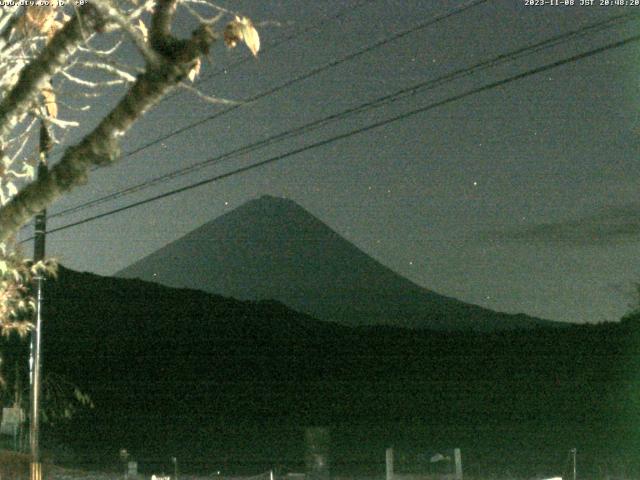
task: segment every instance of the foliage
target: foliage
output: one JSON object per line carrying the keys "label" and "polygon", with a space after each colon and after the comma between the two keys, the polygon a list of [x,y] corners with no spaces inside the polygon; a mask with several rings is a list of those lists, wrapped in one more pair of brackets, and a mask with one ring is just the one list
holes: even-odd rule
{"label": "foliage", "polygon": [[19,251],[14,250],[0,258],[0,328],[4,336],[14,331],[22,336],[26,335],[32,326],[30,321],[35,305],[34,300],[30,292],[29,286],[34,278],[39,275],[54,276],[58,265],[53,261],[42,261],[32,264],[20,256]]}
{"label": "foliage", "polygon": [[44,379],[43,385],[44,395],[44,407],[42,413],[43,422],[53,425],[69,420],[75,416],[81,409],[93,409],[95,406],[90,396],[68,380],[63,376],[53,373],[49,373]]}

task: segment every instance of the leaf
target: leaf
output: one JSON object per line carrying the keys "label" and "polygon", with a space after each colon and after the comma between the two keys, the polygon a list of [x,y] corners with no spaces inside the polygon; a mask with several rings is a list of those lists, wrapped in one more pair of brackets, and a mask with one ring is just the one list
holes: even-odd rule
{"label": "leaf", "polygon": [[33,179],[35,178],[35,168],[31,165],[27,163],[23,163],[23,172],[28,178]]}
{"label": "leaf", "polygon": [[6,184],[6,188],[9,196],[11,197],[18,193],[18,192],[17,188],[13,182],[7,182]]}
{"label": "leaf", "polygon": [[49,39],[50,39],[54,36],[57,31],[63,28],[64,24],[65,23],[55,20],[52,23],[48,33],[47,34]]}
{"label": "leaf", "polygon": [[253,24],[249,18],[236,16],[234,20],[227,25],[224,31],[224,40],[227,47],[234,48],[238,42],[244,42],[247,46],[254,56],[256,56],[260,48],[260,42],[259,35]]}
{"label": "leaf", "polygon": [[49,4],[35,4],[27,7],[24,13],[18,22],[18,28],[22,34],[26,36],[37,33],[50,35],[56,14],[56,6]]}
{"label": "leaf", "polygon": [[137,27],[140,31],[142,34],[145,41],[147,41],[148,37],[148,30],[144,22],[140,19],[138,23]]}
{"label": "leaf", "polygon": [[194,82],[196,77],[197,77],[200,72],[201,66],[201,62],[200,58],[197,58],[195,63],[191,70],[189,72],[187,76],[191,82]]}
{"label": "leaf", "polygon": [[53,118],[57,118],[58,110],[55,93],[51,85],[48,81],[47,84],[41,91],[42,96],[43,95],[45,103],[45,107],[49,116]]}

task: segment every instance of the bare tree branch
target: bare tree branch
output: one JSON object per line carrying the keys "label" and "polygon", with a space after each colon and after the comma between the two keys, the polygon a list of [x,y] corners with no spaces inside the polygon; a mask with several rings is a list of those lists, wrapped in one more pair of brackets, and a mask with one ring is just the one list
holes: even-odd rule
{"label": "bare tree branch", "polygon": [[[31,265],[24,258],[16,242],[16,234],[21,226],[65,193],[86,182],[92,167],[110,165],[120,158],[120,139],[144,113],[160,101],[170,89],[181,86],[212,102],[227,102],[204,95],[183,80],[194,78],[212,42],[217,38],[210,27],[218,18],[205,18],[184,2],[207,6],[210,0],[118,0],[92,0],[69,17],[62,8],[52,7],[46,10],[19,7],[0,9],[0,333],[28,331],[34,301],[27,288],[34,275],[40,274],[40,268],[52,272],[56,263],[47,261]],[[58,119],[58,105],[65,105],[69,111],[86,110],[90,105],[63,102],[59,97],[89,99],[100,95],[103,85],[124,83],[124,95],[107,116],[78,143],[63,150],[62,157],[50,170],[34,181],[36,157],[25,156],[25,150],[33,139],[34,127],[39,124],[46,125],[47,144],[53,144],[56,130],[66,137],[70,128],[79,125],[81,118]],[[229,47],[244,41],[255,56],[259,48],[259,37],[249,19],[235,14],[233,19],[219,35]],[[179,39],[172,36],[171,29],[177,7],[181,3],[200,26],[189,39]],[[124,40],[133,44],[142,54],[144,65],[120,64],[115,54]],[[102,37],[116,46],[97,48],[89,42],[97,33],[105,33]],[[151,13],[150,29],[139,17]],[[233,13],[214,5],[208,5],[219,13]],[[84,68],[91,74],[83,79]]]}
{"label": "bare tree branch", "polygon": [[169,27],[175,7],[175,0],[160,0],[152,21],[151,35],[155,37],[154,48],[158,48],[163,60],[157,64],[148,64],[145,72],[140,74],[125,96],[107,116],[78,144],[67,149],[61,159],[51,170],[49,174],[26,186],[7,203],[0,211],[0,243],[6,240],[34,215],[45,208],[56,199],[73,188],[86,182],[89,169],[93,164],[101,166],[113,164],[120,156],[119,140],[146,111],[161,100],[165,94],[183,80],[194,65],[198,57],[208,54],[209,47],[216,37],[209,27],[201,26],[189,40],[178,40],[171,36]]}
{"label": "bare tree branch", "polygon": [[124,14],[109,0],[105,0],[96,3],[95,6],[105,18],[115,23],[125,31],[133,41],[136,46],[141,53],[147,63],[158,63],[160,60],[156,51],[149,46],[143,36],[131,23],[128,17]]}
{"label": "bare tree branch", "polygon": [[205,94],[198,89],[184,82],[180,82],[179,87],[188,91],[194,94],[208,103],[219,105],[238,105],[240,102],[227,99],[210,96]]}
{"label": "bare tree branch", "polygon": [[83,39],[83,28],[97,29],[102,23],[94,8],[89,3],[79,9],[76,15],[66,23],[62,29],[58,31],[35,60],[28,64],[21,72],[17,83],[0,104],[0,141],[9,134],[15,125],[19,123],[36,101],[40,92],[54,74],[58,72],[76,50],[77,46]]}

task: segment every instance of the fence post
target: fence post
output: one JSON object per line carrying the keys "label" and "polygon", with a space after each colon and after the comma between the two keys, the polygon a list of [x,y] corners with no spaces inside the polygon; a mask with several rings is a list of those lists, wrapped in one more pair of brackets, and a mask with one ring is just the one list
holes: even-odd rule
{"label": "fence post", "polygon": [[311,480],[329,480],[330,476],[329,468],[330,458],[330,433],[328,428],[320,427],[306,428],[305,437],[307,451],[306,456],[307,477]]}
{"label": "fence post", "polygon": [[454,450],[455,470],[455,479],[458,480],[463,480],[462,463],[461,456],[461,452],[459,448],[455,448]]}
{"label": "fence post", "polygon": [[386,480],[393,480],[394,474],[394,455],[393,448],[387,448],[386,451]]}

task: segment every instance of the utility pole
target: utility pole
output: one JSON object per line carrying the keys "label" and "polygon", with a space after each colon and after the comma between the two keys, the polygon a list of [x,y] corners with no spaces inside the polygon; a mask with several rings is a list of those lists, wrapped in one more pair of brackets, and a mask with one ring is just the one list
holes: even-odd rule
{"label": "utility pole", "polygon": [[[35,278],[34,284],[36,300],[35,305],[35,325],[31,335],[30,354],[30,439],[31,464],[30,480],[42,480],[42,467],[39,440],[41,388],[41,342],[44,277],[39,272]],[[44,120],[40,124],[39,155],[37,173],[38,179],[48,174],[48,154],[52,147],[52,140],[48,126]],[[46,220],[46,209],[36,215],[35,220],[34,249],[34,263],[44,260],[45,252]]]}

